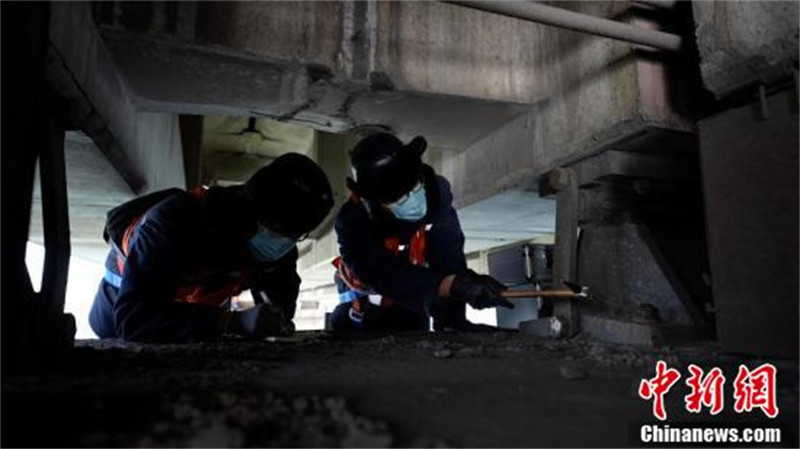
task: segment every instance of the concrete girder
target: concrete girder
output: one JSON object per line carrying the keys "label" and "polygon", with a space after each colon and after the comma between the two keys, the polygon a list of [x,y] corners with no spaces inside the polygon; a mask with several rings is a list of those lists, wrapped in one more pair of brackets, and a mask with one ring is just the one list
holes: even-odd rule
{"label": "concrete girder", "polygon": [[315,79],[314,66],[256,59],[240,54],[223,53],[218,50],[106,30],[103,35],[132,92],[132,101],[139,109],[186,114],[242,116],[261,116],[329,132],[344,132],[364,125],[383,125],[406,139],[423,134],[431,141],[446,149],[461,151],[514,117],[530,109],[529,105],[455,96],[403,91],[373,91],[367,83],[357,84],[349,80]]}
{"label": "concrete girder", "polygon": [[[138,3],[108,2],[97,5],[96,18],[106,29],[116,29],[168,39],[185,44],[211,47],[223,51],[236,50],[257,58],[301,64],[314,64],[339,78],[373,84],[380,80],[387,81],[399,90],[492,99],[497,101],[534,102],[548,94],[548,86],[540,73],[543,65],[548,65],[559,50],[570,50],[573,45],[595,39],[537,24],[487,14],[437,2],[313,2],[185,2],[175,5],[157,2]],[[571,2],[563,7],[599,17],[613,17],[625,12],[629,5],[624,2]]]}
{"label": "concrete girder", "polygon": [[91,4],[87,2],[53,2],[50,20],[47,73],[48,80],[60,96],[68,102],[67,111],[72,125],[84,131],[104,153],[135,193],[143,193],[168,187],[185,186],[177,118],[166,114],[143,114],[131,103],[129,90],[121,78],[109,53],[96,30],[91,14]]}
{"label": "concrete girder", "polygon": [[[638,112],[669,127],[681,125],[666,94],[663,61],[645,61],[627,44],[596,39],[519,20],[493,16],[451,5],[428,2],[300,2],[241,3],[227,4],[187,2],[176,7],[159,4],[102,4],[97,15],[109,44],[141,107],[184,112],[187,107],[198,113],[252,115],[253,111],[273,117],[291,119],[322,130],[338,132],[362,125],[386,125],[406,139],[416,134],[431,134],[434,145],[451,150],[463,151],[524,112],[541,112],[543,103],[559,103],[578,92],[610,106],[576,111],[554,111],[557,115],[576,118],[620,115],[630,120]],[[600,17],[618,16],[628,10],[625,2],[581,2],[564,6]],[[212,85],[222,90],[213,101],[201,99],[215,89],[203,89],[199,79],[217,79]],[[611,119],[600,126],[607,127],[619,122]],[[618,104],[633,101],[638,107]]]}
{"label": "concrete girder", "polygon": [[692,3],[695,20],[701,72],[705,86],[717,97],[721,98],[755,84],[771,85],[789,79],[797,68],[799,47],[798,42],[800,31],[800,3],[792,1],[748,2],[702,1]]}

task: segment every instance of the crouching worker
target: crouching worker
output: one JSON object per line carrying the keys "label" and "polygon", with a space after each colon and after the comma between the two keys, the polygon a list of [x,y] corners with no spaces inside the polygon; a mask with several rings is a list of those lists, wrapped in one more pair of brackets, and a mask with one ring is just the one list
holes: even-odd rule
{"label": "crouching worker", "polygon": [[478,308],[503,306],[513,308],[499,293],[506,288],[493,278],[468,270],[464,250],[464,236],[453,204],[449,182],[420,160],[427,144],[423,137],[416,137],[407,146],[391,134],[379,133],[362,139],[351,152],[352,178],[346,179],[352,195],[339,211],[335,225],[341,256],[334,261],[337,271],[335,278],[340,296],[340,304],[331,315],[331,327],[335,330],[376,330],[380,331],[429,330],[429,317],[433,317],[434,330],[480,330],[488,327],[470,323],[466,318],[465,304]]}
{"label": "crouching worker", "polygon": [[[91,327],[99,337],[154,342],[173,342],[212,339],[226,333],[256,339],[271,335],[284,335],[292,331],[300,279],[296,272],[297,243],[318,225],[333,207],[332,191],[326,175],[310,158],[289,152],[257,172],[243,186],[199,188],[189,192],[174,188],[135,199],[109,212],[104,238],[113,246],[106,261],[106,274],[99,287],[89,317]],[[228,310],[230,298],[249,288],[256,303],[254,308],[240,312]]]}

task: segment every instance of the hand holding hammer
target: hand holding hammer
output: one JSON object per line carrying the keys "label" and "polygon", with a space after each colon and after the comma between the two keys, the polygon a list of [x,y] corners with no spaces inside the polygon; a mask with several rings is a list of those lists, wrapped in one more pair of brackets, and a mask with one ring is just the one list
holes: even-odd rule
{"label": "hand holding hammer", "polygon": [[589,291],[588,287],[570,281],[562,280],[562,283],[568,288],[553,290],[515,290],[511,291],[507,290],[500,292],[501,296],[507,299],[521,299],[538,297],[547,298],[567,298],[590,299]]}

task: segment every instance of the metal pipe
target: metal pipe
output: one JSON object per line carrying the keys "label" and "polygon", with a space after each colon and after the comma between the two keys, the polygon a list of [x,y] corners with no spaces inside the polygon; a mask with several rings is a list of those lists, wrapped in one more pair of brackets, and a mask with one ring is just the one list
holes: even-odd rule
{"label": "metal pipe", "polygon": [[499,14],[572,30],[648,46],[664,50],[676,51],[681,48],[682,38],[676,35],[654,30],[645,29],[607,19],[595,17],[587,14],[578,13],[533,2],[505,1],[444,1],[450,3],[465,7]]}
{"label": "metal pipe", "polygon": [[762,120],[767,120],[770,118],[768,105],[767,101],[766,88],[762,83],[758,87],[758,92],[759,104],[761,115]]}
{"label": "metal pipe", "polygon": [[677,5],[677,0],[633,0],[632,3],[645,5],[657,8],[664,9],[672,9]]}
{"label": "metal pipe", "polygon": [[545,298],[585,298],[588,296],[583,293],[576,293],[570,290],[509,290],[507,291],[503,291],[499,294],[504,298],[509,299],[521,299],[538,297]]}

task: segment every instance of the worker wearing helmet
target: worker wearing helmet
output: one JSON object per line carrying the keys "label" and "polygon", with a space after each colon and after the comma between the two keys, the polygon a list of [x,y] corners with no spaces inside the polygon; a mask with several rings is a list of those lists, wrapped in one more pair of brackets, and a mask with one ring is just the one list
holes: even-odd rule
{"label": "worker wearing helmet", "polygon": [[[105,235],[112,246],[106,264],[106,275],[101,282],[90,313],[90,325],[99,337],[143,341],[184,341],[208,339],[227,333],[249,338],[291,333],[300,281],[296,272],[297,242],[318,226],[333,206],[332,192],[328,179],[319,166],[306,156],[289,152],[256,172],[244,185],[193,190],[189,192],[178,189],[154,193],[122,205],[109,213]],[[256,303],[256,307],[241,312],[229,310],[229,300],[246,289],[250,290]]]}
{"label": "worker wearing helmet", "polygon": [[333,330],[429,330],[429,317],[433,317],[434,330],[471,330],[481,328],[466,320],[465,303],[477,308],[504,306],[514,307],[499,294],[505,287],[491,277],[478,274],[467,268],[464,250],[464,236],[453,204],[449,182],[420,160],[427,144],[423,137],[416,137],[406,145],[393,135],[386,133],[377,133],[362,139],[351,152],[351,177],[346,180],[352,195],[339,212],[335,225],[341,256],[334,261],[337,271],[335,278],[340,294],[340,304],[330,317]]}

